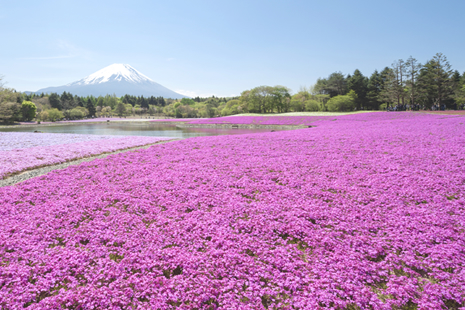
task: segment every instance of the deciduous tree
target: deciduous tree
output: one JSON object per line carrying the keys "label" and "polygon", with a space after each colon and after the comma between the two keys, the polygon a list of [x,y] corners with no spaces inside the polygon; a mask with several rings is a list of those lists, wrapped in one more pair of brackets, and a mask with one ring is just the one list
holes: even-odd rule
{"label": "deciduous tree", "polygon": [[407,79],[406,83],[408,94],[410,99],[410,103],[412,106],[412,108],[417,109],[417,104],[416,100],[417,94],[417,81],[419,73],[421,68],[421,64],[414,58],[411,56],[407,59],[406,63],[406,67]]}
{"label": "deciduous tree", "polygon": [[21,107],[21,113],[23,120],[30,121],[36,117],[36,110],[37,110],[36,106],[33,102],[29,101],[23,101]]}
{"label": "deciduous tree", "polygon": [[121,117],[122,116],[124,116],[126,112],[126,108],[124,104],[125,103],[119,102],[116,107],[116,111],[117,115]]}
{"label": "deciduous tree", "polygon": [[64,118],[64,116],[62,112],[55,108],[47,111],[48,115],[48,119],[54,122],[56,121]]}

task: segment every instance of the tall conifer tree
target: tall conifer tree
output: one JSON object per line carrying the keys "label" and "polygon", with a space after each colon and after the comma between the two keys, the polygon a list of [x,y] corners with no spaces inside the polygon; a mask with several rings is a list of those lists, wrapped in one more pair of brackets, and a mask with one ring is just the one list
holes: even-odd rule
{"label": "tall conifer tree", "polygon": [[357,110],[366,109],[367,102],[368,80],[358,69],[356,69],[353,75],[347,78],[347,85],[348,89],[353,90],[354,90],[357,95],[357,98],[355,99]]}

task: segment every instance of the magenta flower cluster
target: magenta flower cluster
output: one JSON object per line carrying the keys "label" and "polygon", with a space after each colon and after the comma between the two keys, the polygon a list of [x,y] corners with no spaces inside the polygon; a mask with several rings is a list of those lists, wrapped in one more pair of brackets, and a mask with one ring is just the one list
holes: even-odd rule
{"label": "magenta flower cluster", "polygon": [[143,145],[155,143],[168,138],[156,137],[133,137],[90,135],[43,133],[38,134],[34,133],[24,133],[16,132],[6,133],[0,133],[0,179],[11,174],[17,173],[28,169],[62,163],[68,161],[76,159]]}
{"label": "magenta flower cluster", "polygon": [[387,113],[354,115],[321,121],[316,128],[235,136],[197,137],[151,147],[147,149],[113,155],[32,179],[15,186],[0,188],[0,309],[383,309],[463,309],[465,302],[465,118],[406,113]]}

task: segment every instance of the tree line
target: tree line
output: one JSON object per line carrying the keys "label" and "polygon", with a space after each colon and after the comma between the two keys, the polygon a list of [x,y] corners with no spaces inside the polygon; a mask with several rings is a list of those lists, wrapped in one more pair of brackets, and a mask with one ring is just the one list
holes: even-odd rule
{"label": "tree line", "polygon": [[218,107],[227,102],[228,98],[219,98],[214,96],[206,98],[197,97],[192,99],[186,98],[179,100],[168,98],[125,95],[119,98],[114,95],[109,95],[96,97],[92,96],[77,96],[68,92],[44,94],[29,94],[17,92],[13,89],[6,88],[0,83],[0,122],[28,121],[35,119],[39,121],[54,121],[64,119],[79,119],[97,117],[106,117],[117,116],[121,117],[134,116],[144,117],[157,115],[163,117],[213,117],[219,114]]}
{"label": "tree line", "polygon": [[125,95],[119,98],[114,95],[98,96],[77,96],[70,93],[32,94],[19,93],[12,89],[5,88],[0,77],[0,120],[5,122],[31,120],[35,118],[39,120],[78,119],[90,117],[109,116],[125,117],[130,116],[154,115],[181,118],[212,117],[232,115],[242,113],[275,113],[317,111],[391,110],[432,110],[465,109],[465,75],[453,70],[446,57],[440,52],[423,64],[412,57],[397,60],[381,71],[376,70],[369,76],[364,76],[358,68],[351,74],[345,75],[340,72],[334,72],[326,78],[319,78],[314,85],[302,88],[292,96],[290,89],[284,86],[260,86],[242,92],[240,96],[225,98],[217,97],[172,99],[168,98]]}
{"label": "tree line", "polygon": [[345,76],[339,72],[332,73],[328,78],[318,79],[313,88],[313,93],[320,94],[325,94],[332,98],[337,96],[348,95],[350,91],[354,90],[353,99],[354,109],[363,110],[395,109],[400,110],[430,110],[463,109],[465,102],[465,75],[453,70],[444,54],[438,53],[424,64],[419,63],[415,58],[410,57],[406,60],[401,59],[394,61],[390,67],[386,67],[379,73],[376,69],[370,77],[364,76],[359,70],[355,70],[353,74]]}
{"label": "tree line", "polygon": [[303,88],[291,97],[289,90],[282,86],[271,87],[267,86],[261,86],[243,92],[237,102],[237,107],[232,107],[232,111],[264,113],[272,112],[333,111],[373,110],[394,110],[398,111],[413,110],[432,110],[465,109],[465,73],[461,75],[457,70],[453,71],[444,54],[438,53],[424,64],[419,63],[415,58],[410,57],[406,60],[401,59],[394,61],[390,67],[386,67],[381,71],[375,70],[370,77],[364,76],[358,68],[351,74],[345,75],[340,72],[334,72],[326,78],[319,78],[315,84],[307,88]]}

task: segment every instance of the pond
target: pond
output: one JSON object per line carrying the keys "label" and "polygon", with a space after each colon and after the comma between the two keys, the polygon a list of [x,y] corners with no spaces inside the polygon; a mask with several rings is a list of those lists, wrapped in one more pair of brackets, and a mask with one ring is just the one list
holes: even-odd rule
{"label": "pond", "polygon": [[85,134],[105,135],[144,136],[173,137],[182,139],[199,136],[206,136],[229,135],[244,134],[264,132],[270,132],[270,129],[240,129],[218,128],[179,128],[174,124],[158,124],[155,122],[111,122],[107,123],[86,123],[48,126],[46,125],[30,126],[6,128],[0,128],[1,132],[29,132],[40,131],[46,133],[62,133]]}

